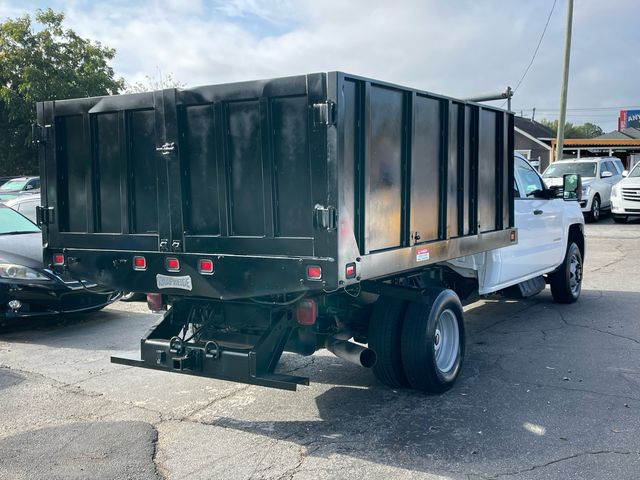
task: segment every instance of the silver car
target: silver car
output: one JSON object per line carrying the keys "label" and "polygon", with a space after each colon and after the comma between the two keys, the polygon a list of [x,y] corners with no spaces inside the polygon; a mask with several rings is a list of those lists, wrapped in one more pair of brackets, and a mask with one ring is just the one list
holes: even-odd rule
{"label": "silver car", "polygon": [[39,194],[25,194],[4,202],[5,205],[20,213],[36,224],[36,208],[41,202],[41,198]]}
{"label": "silver car", "polygon": [[600,218],[602,211],[611,209],[611,188],[622,179],[623,165],[620,159],[616,157],[595,157],[557,161],[550,164],[543,174],[543,178],[548,187],[561,186],[564,174],[576,173],[581,175],[583,188],[582,197],[580,204],[583,213],[588,221],[597,222]]}

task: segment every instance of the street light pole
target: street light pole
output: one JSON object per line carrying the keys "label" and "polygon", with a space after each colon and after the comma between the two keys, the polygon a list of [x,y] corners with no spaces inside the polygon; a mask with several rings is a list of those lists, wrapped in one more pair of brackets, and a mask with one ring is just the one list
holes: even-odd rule
{"label": "street light pole", "polygon": [[564,49],[564,61],[561,84],[560,107],[556,143],[555,160],[561,160],[563,154],[565,125],[569,70],[571,42],[573,5],[573,0],[567,0],[567,14]]}

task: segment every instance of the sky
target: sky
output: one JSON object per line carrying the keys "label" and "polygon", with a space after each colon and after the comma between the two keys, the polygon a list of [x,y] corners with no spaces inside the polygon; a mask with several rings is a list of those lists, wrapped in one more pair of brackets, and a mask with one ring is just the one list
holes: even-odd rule
{"label": "sky", "polygon": [[[557,119],[566,17],[566,0],[509,0],[270,0],[102,0],[0,0],[0,20],[48,7],[66,14],[66,25],[84,37],[96,40],[118,51],[112,63],[117,74],[132,84],[146,77],[170,74],[188,87],[315,72],[340,70],[428,91],[463,98],[515,88],[530,62],[553,7],[548,27],[535,59],[513,98],[512,109],[530,118],[535,107],[535,118]],[[640,57],[637,53],[640,42],[640,2],[633,0],[575,0],[567,120],[579,124],[589,121],[608,131],[616,129],[619,108],[640,108]]]}

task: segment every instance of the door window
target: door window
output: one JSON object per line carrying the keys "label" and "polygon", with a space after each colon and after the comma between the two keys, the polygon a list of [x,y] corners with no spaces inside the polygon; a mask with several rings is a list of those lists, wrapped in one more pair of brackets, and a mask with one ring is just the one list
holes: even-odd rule
{"label": "door window", "polygon": [[516,161],[516,172],[522,186],[524,192],[520,192],[520,198],[530,198],[533,196],[533,192],[537,190],[543,190],[544,188],[543,182],[539,176],[531,166],[521,159],[517,158]]}
{"label": "door window", "polygon": [[603,175],[605,172],[609,172],[613,175],[617,175],[615,170],[609,161],[603,161],[601,165],[601,171],[600,175],[601,179]]}

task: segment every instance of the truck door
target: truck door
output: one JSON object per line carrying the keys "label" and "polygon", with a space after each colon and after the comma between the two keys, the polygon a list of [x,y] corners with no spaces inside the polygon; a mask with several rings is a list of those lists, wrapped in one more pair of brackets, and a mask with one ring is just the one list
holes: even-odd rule
{"label": "truck door", "polygon": [[533,191],[545,188],[542,180],[535,170],[525,161],[516,156],[515,171],[516,182],[515,205],[515,224],[518,229],[518,244],[501,249],[501,255],[500,284],[511,282],[517,283],[526,277],[530,278],[549,270],[561,262],[564,254],[563,232],[562,199],[540,199],[533,196]]}

